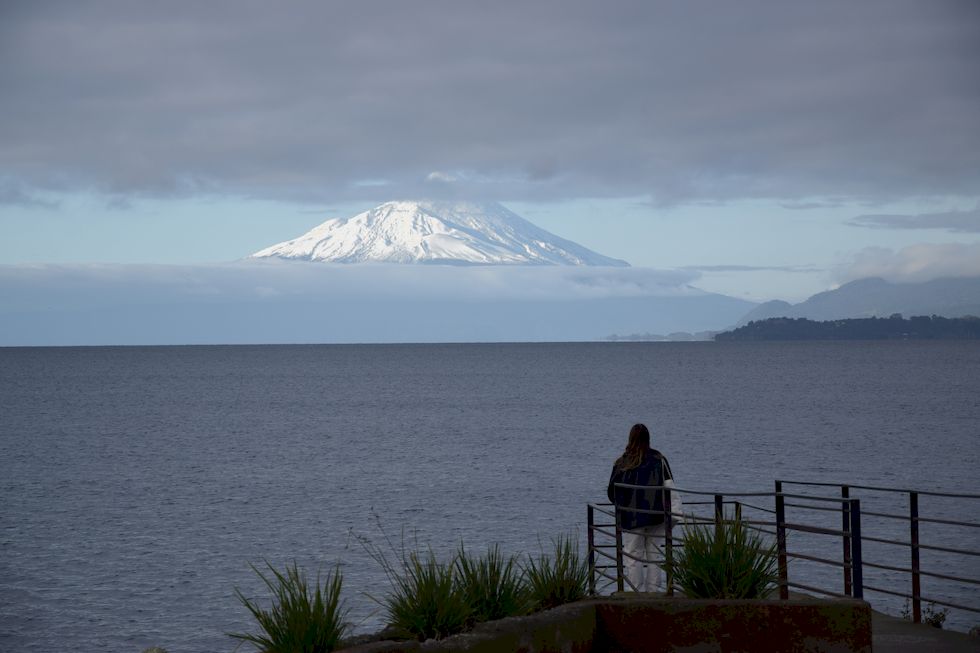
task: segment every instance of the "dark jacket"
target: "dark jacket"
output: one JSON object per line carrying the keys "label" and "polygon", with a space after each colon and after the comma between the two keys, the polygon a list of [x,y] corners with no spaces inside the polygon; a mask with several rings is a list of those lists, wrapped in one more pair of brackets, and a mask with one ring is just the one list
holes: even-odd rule
{"label": "dark jacket", "polygon": [[[618,483],[647,486],[663,486],[665,479],[673,479],[667,459],[659,452],[652,449],[639,466],[625,471],[614,464],[607,490],[607,495],[610,501],[616,505],[622,528],[629,530],[664,523],[664,493],[662,489],[649,490],[614,487]],[[638,513],[634,509],[656,511],[661,514]]]}

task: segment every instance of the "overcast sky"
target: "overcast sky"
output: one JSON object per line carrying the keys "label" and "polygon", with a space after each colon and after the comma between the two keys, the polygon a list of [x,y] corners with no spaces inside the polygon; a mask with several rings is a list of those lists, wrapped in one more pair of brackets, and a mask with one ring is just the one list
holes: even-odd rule
{"label": "overcast sky", "polygon": [[0,264],[76,262],[203,263],[233,260],[301,233],[330,217],[343,217],[390,199],[437,197],[498,200],[550,231],[637,266],[686,271],[701,288],[752,299],[798,299],[859,275],[878,272],[899,280],[911,259],[918,275],[942,263],[942,274],[976,274],[980,229],[980,4],[974,1],[756,2],[323,2],[45,2],[6,0],[0,9]]}

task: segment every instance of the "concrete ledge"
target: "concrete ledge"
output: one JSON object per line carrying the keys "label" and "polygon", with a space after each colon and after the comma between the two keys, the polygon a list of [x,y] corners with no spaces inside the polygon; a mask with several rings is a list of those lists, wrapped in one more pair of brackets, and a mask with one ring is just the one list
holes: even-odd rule
{"label": "concrete ledge", "polygon": [[656,653],[680,650],[691,653],[725,653],[739,651],[872,653],[871,609],[864,601],[814,599],[739,601],[698,600],[633,594],[582,601],[530,616],[510,618],[479,625],[472,631],[441,640],[372,642],[345,649],[344,653],[586,653],[590,651],[644,653]]}
{"label": "concrete ledge", "polygon": [[643,653],[656,653],[680,650],[694,652],[764,651],[781,652],[850,652],[871,653],[872,647],[871,609],[864,601],[846,600],[702,600],[678,598],[618,598],[597,604],[597,632],[594,640],[597,650]]}
{"label": "concrete ledge", "polygon": [[441,640],[415,641],[388,641],[368,643],[349,648],[342,649],[343,653],[494,653],[510,652],[531,653],[587,653],[594,650],[593,643],[597,628],[595,603],[591,601],[581,601],[524,617],[513,617],[477,625],[473,630]]}

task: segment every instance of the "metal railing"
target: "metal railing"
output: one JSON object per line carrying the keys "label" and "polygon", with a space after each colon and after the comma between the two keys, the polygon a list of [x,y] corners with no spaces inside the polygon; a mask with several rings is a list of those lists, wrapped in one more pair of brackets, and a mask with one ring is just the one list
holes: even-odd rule
{"label": "metal railing", "polygon": [[[973,501],[980,500],[979,494],[948,493],[817,482],[775,480],[774,492],[705,492],[672,487],[652,487],[618,484],[623,489],[664,490],[664,506],[670,506],[670,492],[679,492],[685,499],[684,515],[669,511],[629,509],[633,512],[664,516],[665,531],[660,559],[650,560],[638,558],[624,551],[620,516],[625,509],[602,503],[588,505],[588,560],[590,568],[590,591],[595,595],[615,586],[616,590],[635,589],[624,572],[625,559],[632,559],[644,564],[660,564],[671,559],[675,548],[683,545],[683,539],[675,536],[675,526],[680,519],[689,524],[717,524],[736,519],[747,527],[776,538],[779,597],[787,599],[791,588],[830,596],[864,598],[866,590],[905,598],[912,602],[911,620],[921,622],[923,602],[979,613],[980,606],[963,604],[949,599],[922,596],[921,581],[923,576],[979,586],[979,579],[923,568],[920,551],[927,550],[967,557],[980,557],[980,551],[921,542],[920,524],[933,524],[966,529],[980,528],[980,524],[963,520],[921,516],[918,496],[948,497]],[[841,591],[802,582],[789,574],[790,559],[840,569]],[[908,494],[909,514],[900,514],[862,509],[861,499],[851,493],[855,490]],[[910,567],[902,567],[867,558],[865,542],[910,548]],[[911,591],[906,593],[866,583],[865,568],[909,575]],[[862,529],[862,518],[908,521],[909,540],[882,537],[877,530]],[[806,488],[832,488],[839,488],[838,497],[804,493]],[[831,517],[839,513],[839,521],[832,525],[813,523],[813,516]],[[839,555],[822,553],[837,539]],[[673,580],[667,573],[666,594],[673,595]],[[786,485],[802,489],[787,493]],[[790,533],[800,534],[793,536],[793,549],[789,545]]]}
{"label": "metal railing", "polygon": [[[908,593],[863,582],[863,590],[906,599],[911,602],[911,619],[918,624],[923,620],[922,602],[980,614],[980,605],[966,605],[944,597],[924,596],[922,592],[922,577],[940,579],[965,585],[980,586],[980,578],[944,573],[938,570],[925,568],[921,555],[923,551],[940,552],[954,556],[958,561],[980,558],[980,551],[957,547],[923,543],[923,524],[938,525],[960,529],[980,529],[980,523],[956,519],[922,516],[920,509],[919,497],[955,499],[971,503],[975,508],[970,514],[980,514],[980,494],[955,493],[915,490],[889,487],[802,481],[776,481],[779,490],[780,484],[816,488],[837,488],[842,498],[852,497],[852,491],[907,497],[907,513],[886,512],[865,510],[864,517],[902,524],[908,530],[908,539],[880,537],[876,534],[864,534],[863,541],[908,549],[908,566],[899,566],[869,557],[866,551],[861,566],[871,569],[895,572],[907,577]],[[851,553],[845,541],[842,551],[842,558],[846,564]],[[851,581],[845,569],[844,582],[846,588]],[[845,523],[848,517],[844,512],[842,519]],[[965,538],[976,542],[976,536]]]}

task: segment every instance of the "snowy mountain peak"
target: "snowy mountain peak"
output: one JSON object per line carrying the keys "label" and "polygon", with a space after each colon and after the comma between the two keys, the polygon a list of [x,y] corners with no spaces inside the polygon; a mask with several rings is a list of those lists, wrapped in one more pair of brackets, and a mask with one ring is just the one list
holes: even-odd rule
{"label": "snowy mountain peak", "polygon": [[346,219],[330,219],[298,238],[271,246],[253,254],[250,258],[276,258],[343,263],[379,262],[394,263],[424,263],[478,265],[558,265],[629,266],[625,261],[606,257],[573,242],[561,238],[536,226],[499,204],[488,203],[411,201],[393,201]]}

